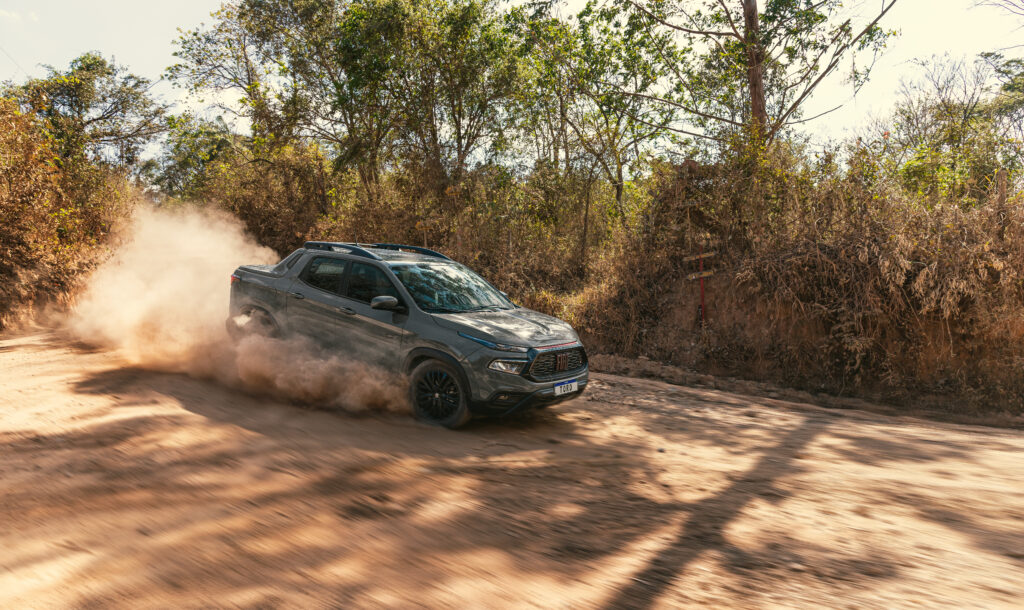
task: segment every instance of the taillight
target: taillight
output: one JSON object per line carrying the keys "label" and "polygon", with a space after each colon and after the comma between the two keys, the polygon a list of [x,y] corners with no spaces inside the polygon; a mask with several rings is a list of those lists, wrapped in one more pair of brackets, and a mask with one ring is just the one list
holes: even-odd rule
{"label": "taillight", "polygon": [[241,279],[240,277],[234,274],[233,273],[230,277],[230,284],[233,285]]}

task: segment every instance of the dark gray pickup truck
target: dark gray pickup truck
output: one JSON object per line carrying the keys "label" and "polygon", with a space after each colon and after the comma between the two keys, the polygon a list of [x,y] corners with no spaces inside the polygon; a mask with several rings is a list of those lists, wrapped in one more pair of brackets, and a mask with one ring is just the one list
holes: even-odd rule
{"label": "dark gray pickup truck", "polygon": [[544,407],[578,396],[588,383],[587,354],[569,323],[516,305],[503,293],[468,268],[433,250],[405,245],[308,242],[276,265],[250,265],[239,267],[232,275],[228,330],[235,338],[250,332],[278,336],[303,333],[343,355],[410,376],[410,400],[418,418],[452,428],[463,425],[474,415],[503,415],[537,407]]}

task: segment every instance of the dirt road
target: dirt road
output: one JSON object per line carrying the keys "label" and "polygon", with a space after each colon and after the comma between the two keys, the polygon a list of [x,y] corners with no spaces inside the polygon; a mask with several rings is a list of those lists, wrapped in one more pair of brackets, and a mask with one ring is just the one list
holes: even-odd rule
{"label": "dirt road", "polygon": [[507,424],[479,423],[460,433],[427,427],[400,415],[352,415],[312,410],[239,393],[209,381],[127,367],[110,354],[73,348],[53,333],[0,337],[0,607],[186,607],[191,606],[648,608],[704,605],[746,607],[1020,607],[1024,589],[1024,433],[815,408],[644,380],[598,375],[586,397]]}

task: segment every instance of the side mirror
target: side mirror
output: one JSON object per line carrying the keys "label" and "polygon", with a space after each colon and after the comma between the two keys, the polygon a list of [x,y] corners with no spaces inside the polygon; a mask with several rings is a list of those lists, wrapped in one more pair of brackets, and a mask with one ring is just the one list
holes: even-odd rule
{"label": "side mirror", "polygon": [[403,309],[399,301],[396,297],[387,295],[381,295],[373,298],[370,303],[372,309],[397,311]]}

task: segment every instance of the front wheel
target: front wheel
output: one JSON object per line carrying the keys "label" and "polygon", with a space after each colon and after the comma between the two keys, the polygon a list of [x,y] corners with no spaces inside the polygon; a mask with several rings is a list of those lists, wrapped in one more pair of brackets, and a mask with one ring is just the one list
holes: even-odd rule
{"label": "front wheel", "polygon": [[452,365],[438,360],[427,360],[415,367],[410,376],[410,398],[416,417],[429,423],[454,429],[462,426],[472,418],[468,406],[468,389],[460,380],[458,373]]}

